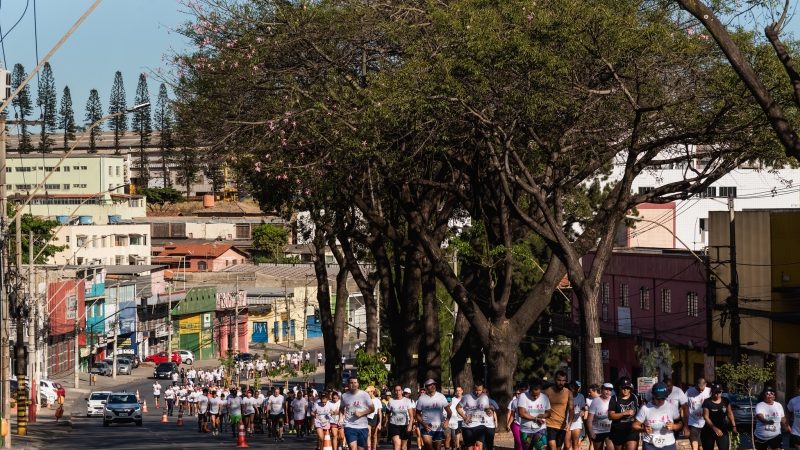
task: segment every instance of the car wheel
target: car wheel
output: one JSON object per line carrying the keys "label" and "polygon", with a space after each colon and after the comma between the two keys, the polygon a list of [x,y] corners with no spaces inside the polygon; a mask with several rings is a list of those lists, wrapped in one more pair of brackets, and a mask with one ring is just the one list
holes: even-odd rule
{"label": "car wheel", "polygon": [[137,426],[141,427],[143,424],[144,423],[140,420],[141,421],[137,421],[135,422],[136,426]]}
{"label": "car wheel", "polygon": [[106,427],[110,426],[109,425],[109,422],[105,420],[103,422],[103,426]]}
{"label": "car wheel", "polygon": [[185,362],[187,365],[191,365],[193,364],[193,360],[190,358],[185,361]]}

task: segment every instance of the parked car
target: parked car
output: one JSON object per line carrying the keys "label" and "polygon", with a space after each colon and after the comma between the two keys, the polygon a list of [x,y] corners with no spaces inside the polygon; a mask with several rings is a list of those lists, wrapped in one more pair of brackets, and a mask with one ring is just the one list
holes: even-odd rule
{"label": "parked car", "polygon": [[90,370],[90,373],[99,375],[104,376],[112,376],[112,367],[109,359],[109,362],[103,361],[99,361],[93,364]]}
{"label": "parked car", "polygon": [[[117,374],[121,374],[130,375],[132,372],[132,365],[129,359],[125,357],[119,356],[117,358]],[[103,361],[107,364],[113,369],[113,359],[108,358]]]}
{"label": "parked car", "polygon": [[164,362],[157,365],[155,369],[152,377],[158,379],[162,378],[167,379],[171,379],[173,373],[177,373],[178,371],[177,365],[173,362]]}
{"label": "parked car", "polygon": [[55,403],[59,397],[65,398],[66,393],[64,387],[59,383],[49,380],[40,380],[39,385],[39,396],[40,404]]}
{"label": "parked car", "polygon": [[752,425],[754,424],[755,408],[759,401],[757,397],[749,397],[745,395],[741,395],[732,393],[722,393],[723,397],[727,398],[732,408],[735,422],[740,432],[750,432]]}
{"label": "parked car", "polygon": [[142,409],[136,398],[135,394],[123,392],[109,393],[105,403],[103,413],[103,426],[107,427],[112,423],[134,422],[138,426],[142,426]]}
{"label": "parked car", "polygon": [[158,353],[150,355],[145,358],[145,362],[154,362],[155,364],[159,364],[171,361],[179,365],[181,364],[182,360],[180,353],[176,351],[172,352],[171,358],[169,357],[167,352],[162,351]]}
{"label": "parked car", "polygon": [[133,350],[129,348],[121,348],[118,354],[120,357],[124,357],[130,360],[134,369],[139,367],[141,360],[139,356],[133,352]]}
{"label": "parked car", "polygon": [[247,362],[252,361],[254,358],[252,354],[248,353],[238,353],[234,358],[235,361],[240,362],[238,361]]}
{"label": "parked car", "polygon": [[192,365],[195,359],[193,354],[191,351],[187,350],[177,350],[180,355],[183,363],[188,365]]}
{"label": "parked car", "polygon": [[92,391],[85,399],[87,403],[87,417],[96,416],[103,416],[104,412],[105,403],[109,394],[112,392],[109,391]]}

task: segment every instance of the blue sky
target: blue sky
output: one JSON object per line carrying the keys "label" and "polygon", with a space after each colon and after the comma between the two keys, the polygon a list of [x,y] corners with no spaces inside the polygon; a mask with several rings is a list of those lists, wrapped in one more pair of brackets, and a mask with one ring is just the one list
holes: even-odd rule
{"label": "blue sky", "polygon": [[[191,18],[185,12],[187,8],[175,0],[104,0],[98,7],[50,60],[60,101],[64,85],[70,86],[77,121],[82,124],[89,90],[96,87],[106,113],[114,75],[117,70],[122,71],[128,104],[132,106],[139,74],[143,72],[148,74],[148,86],[152,103],[156,100],[160,80],[152,75],[158,70],[171,69],[163,57],[186,48],[186,41],[173,30]],[[7,33],[23,13],[27,1],[28,9],[21,21],[4,39],[5,60],[9,70],[16,63],[22,63],[29,74],[36,65],[34,22],[34,0],[0,0],[0,24],[3,34]],[[64,34],[94,1],[88,0],[35,0],[38,35],[38,57],[42,59]],[[31,94],[36,97],[35,80],[33,80]]]}

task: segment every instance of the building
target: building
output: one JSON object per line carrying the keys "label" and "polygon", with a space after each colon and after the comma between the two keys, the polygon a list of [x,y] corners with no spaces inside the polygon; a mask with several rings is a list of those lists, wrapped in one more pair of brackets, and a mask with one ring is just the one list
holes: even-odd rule
{"label": "building", "polygon": [[119,223],[108,225],[99,225],[91,224],[62,226],[55,231],[54,245],[65,246],[63,250],[55,254],[51,259],[53,264],[102,265],[126,265],[149,264],[151,257],[150,228],[147,224]]}
{"label": "building", "polygon": [[[85,309],[85,286],[83,280],[72,278],[49,282],[47,288],[47,317],[45,321],[48,331],[48,336],[46,348],[46,373],[51,375],[74,370],[77,359],[81,357],[78,349],[86,344],[86,335],[80,331],[85,329],[86,319],[83,313]],[[88,351],[84,357],[88,359]]]}
{"label": "building", "polygon": [[213,358],[216,353],[217,343],[215,342],[214,323],[216,304],[216,287],[196,287],[188,290],[184,299],[174,306],[171,312],[173,322],[171,334],[173,350],[184,349],[192,351],[196,359]]}
{"label": "building", "polygon": [[246,252],[229,243],[213,241],[202,243],[167,243],[161,246],[154,246],[152,250],[153,254],[152,259],[154,263],[166,265],[171,268],[187,272],[211,272],[220,271],[226,268],[246,263],[249,256]]}
{"label": "building", "polygon": [[[775,209],[771,210],[747,210],[735,213],[736,253],[738,282],[739,286],[738,307],[741,316],[740,335],[741,353],[750,355],[750,360],[757,363],[771,361],[776,363],[776,387],[779,393],[790,392],[797,383],[800,372],[800,342],[796,339],[800,332],[800,309],[796,308],[800,290],[800,267],[797,256],[800,252],[800,237],[796,234],[800,224],[800,209]],[[730,216],[728,212],[712,212],[709,217],[709,239],[708,256],[718,278],[714,286],[715,298],[715,320],[712,328],[716,359],[726,361],[731,349],[731,310],[727,302],[730,297]]]}
{"label": "building", "polygon": [[[705,265],[696,254],[685,250],[628,248],[614,250],[601,282],[598,308],[605,380],[617,380],[620,376],[638,377],[642,374],[637,352],[644,352],[662,342],[669,344],[672,349],[675,362],[672,367],[662,367],[662,373],[671,374],[675,382],[693,382],[696,377],[706,373],[704,353],[709,344],[707,323],[710,312],[706,306],[707,277]],[[584,267],[591,267],[593,253],[583,258]],[[574,316],[577,322],[579,311],[575,302]]]}
{"label": "building", "polygon": [[37,185],[49,177],[39,193],[58,194],[86,194],[95,195],[99,193],[109,194],[116,193],[123,193],[130,182],[129,169],[129,157],[110,155],[86,154],[69,156],[61,165],[57,167],[62,155],[56,154],[47,155],[37,154],[9,154],[6,161],[6,175],[7,191],[9,195],[29,195]]}
{"label": "building", "polygon": [[226,356],[228,351],[249,352],[247,292],[243,290],[231,291],[219,289],[216,294],[216,315],[214,319],[214,325],[215,341],[218,345],[218,353],[220,357]]}
{"label": "building", "polygon": [[238,248],[246,251],[252,248],[252,231],[261,224],[272,224],[286,227],[285,221],[280,217],[261,214],[257,216],[228,217],[218,216],[210,217],[196,216],[152,216],[135,220],[139,223],[149,223],[151,227],[151,235],[156,246],[172,243],[201,243],[205,241],[215,241],[231,243]]}

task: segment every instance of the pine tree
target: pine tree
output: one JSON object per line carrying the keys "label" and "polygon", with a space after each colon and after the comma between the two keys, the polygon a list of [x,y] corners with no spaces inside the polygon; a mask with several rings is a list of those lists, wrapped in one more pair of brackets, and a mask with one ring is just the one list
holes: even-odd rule
{"label": "pine tree", "polygon": [[110,128],[114,135],[114,144],[115,154],[120,154],[120,140],[127,130],[127,116],[123,113],[127,109],[126,102],[126,98],[122,75],[120,71],[117,71],[113,82],[109,106],[109,114],[121,113],[110,120]]}
{"label": "pine tree", "polygon": [[171,158],[174,147],[173,132],[173,120],[170,100],[168,94],[165,84],[161,83],[153,117],[155,122],[155,127],[159,132],[159,148],[161,155],[162,167],[163,187],[172,187],[172,181],[168,171],[168,162]]}
{"label": "pine tree", "polygon": [[39,82],[37,104],[40,108],[42,122],[40,135],[39,150],[43,153],[51,151],[54,144],[51,134],[56,131],[57,123],[57,101],[55,83],[51,67],[48,61],[43,66]]}
{"label": "pine tree", "polygon": [[[88,127],[102,118],[102,106],[99,97],[98,91],[95,89],[91,89],[86,106],[85,124]],[[96,153],[96,138],[102,129],[102,124],[99,124],[90,130],[89,153]]]}
{"label": "pine tree", "polygon": [[59,112],[59,128],[64,131],[63,138],[63,147],[65,151],[68,147],[69,140],[75,140],[75,136],[76,126],[73,107],[70,90],[69,86],[65,86],[62,97]]}
{"label": "pine tree", "polygon": [[135,99],[135,105],[147,104],[147,106],[140,107],[134,111],[132,121],[132,127],[139,136],[140,146],[140,158],[139,185],[142,187],[148,187],[150,177],[146,152],[144,147],[149,143],[152,132],[151,111],[149,93],[145,74],[141,72],[138,82]]}
{"label": "pine tree", "polygon": [[[20,153],[28,153],[32,151],[33,147],[31,143],[30,134],[27,128],[25,121],[33,112],[33,107],[29,87],[26,85],[24,89],[12,100],[12,104],[16,109],[17,118],[21,121],[18,145],[18,149]],[[22,64],[16,63],[13,69],[12,76],[12,86],[14,90],[18,89],[27,77],[25,70]]]}

